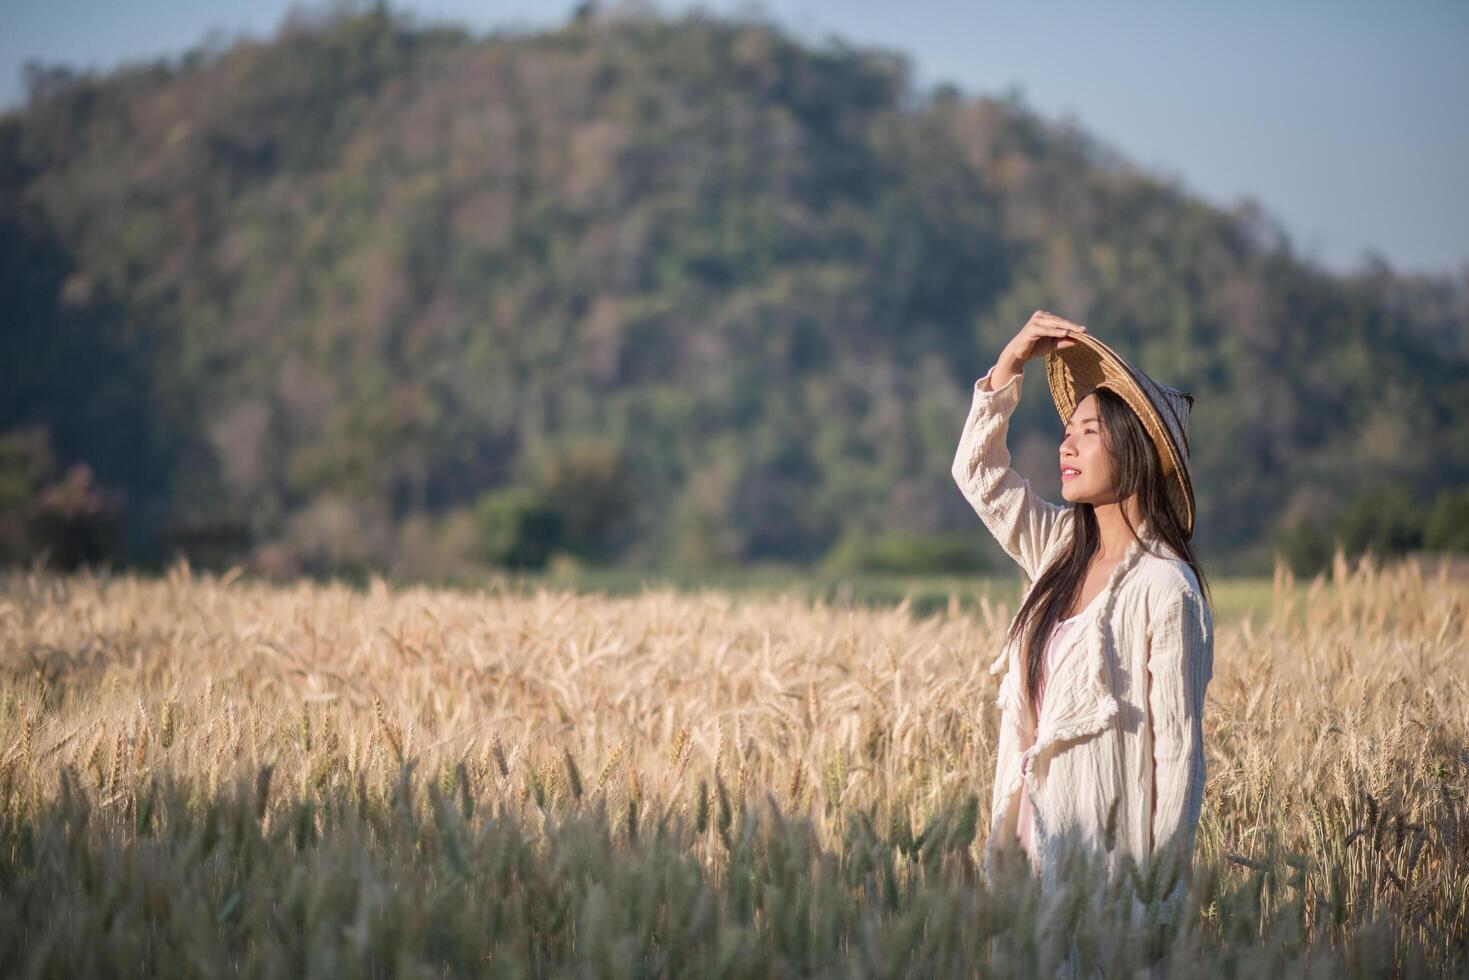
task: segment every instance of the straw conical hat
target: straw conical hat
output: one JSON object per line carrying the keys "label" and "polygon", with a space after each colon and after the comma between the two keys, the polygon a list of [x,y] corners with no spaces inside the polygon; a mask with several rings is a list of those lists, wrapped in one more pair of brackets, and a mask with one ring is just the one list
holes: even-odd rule
{"label": "straw conical hat", "polygon": [[1170,499],[1189,536],[1193,534],[1195,503],[1189,468],[1188,420],[1194,398],[1190,393],[1154,380],[1131,366],[1107,345],[1088,333],[1072,332],[1069,337],[1076,341],[1074,345],[1054,351],[1045,358],[1047,377],[1052,396],[1063,423],[1069,422],[1078,401],[1096,387],[1106,388],[1120,395],[1140,418],[1156,445],[1168,485]]}

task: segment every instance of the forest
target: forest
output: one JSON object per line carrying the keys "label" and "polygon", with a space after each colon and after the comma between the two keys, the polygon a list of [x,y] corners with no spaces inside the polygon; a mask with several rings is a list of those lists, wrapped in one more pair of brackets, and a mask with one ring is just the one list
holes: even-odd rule
{"label": "forest", "polygon": [[[1200,558],[1230,571],[1261,571],[1282,551],[1304,572],[1327,561],[1334,537],[1354,549],[1469,551],[1469,264],[1453,275],[1403,274],[1370,252],[1350,274],[1330,273],[1299,252],[1278,220],[1250,197],[1225,207],[1137,166],[1099,137],[1037,113],[1017,89],[993,96],[917,85],[904,54],[832,40],[815,48],[756,15],[600,15],[590,6],[552,30],[483,33],[417,23],[384,9],[293,14],[268,39],[201,44],[182,55],[100,73],[30,62],[26,104],[0,117],[0,560],[157,566],[173,557],[289,575],[381,570],[435,577],[487,564],[535,568],[560,555],[591,564],[677,570],[771,562],[953,571],[995,569],[1002,558],[948,473],[974,383],[1036,308],[1079,321],[1146,372],[1196,396],[1190,432]],[[1062,428],[1035,362],[1010,433],[1014,466],[1059,501],[1054,459]]]}

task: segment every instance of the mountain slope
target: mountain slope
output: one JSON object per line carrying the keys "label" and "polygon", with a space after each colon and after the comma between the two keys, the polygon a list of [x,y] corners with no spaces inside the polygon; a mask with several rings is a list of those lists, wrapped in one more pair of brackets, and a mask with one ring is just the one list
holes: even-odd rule
{"label": "mountain slope", "polygon": [[[1036,307],[1076,318],[1154,375],[1195,393],[1194,444],[1201,553],[1242,563],[1300,512],[1332,508],[1390,476],[1422,495],[1469,482],[1465,283],[1402,279],[1381,268],[1338,279],[1297,262],[1284,235],[1249,204],[1227,213],[1133,167],[1087,135],[1044,122],[1015,101],[914,92],[905,60],[885,51],[804,48],[764,22],[703,17],[584,19],[530,37],[419,29],[379,12],[286,26],[276,38],[100,78],[55,78],[0,123],[0,291],[16,314],[1,351],[0,428],[48,421],[62,457],[89,460],[104,480],[128,490],[134,554],[146,556],[170,521],[245,518],[258,548],[274,545],[305,565],[428,563],[487,490],[544,483],[557,467],[607,449],[629,505],[582,521],[607,553],[638,563],[819,558],[845,534],[983,532],[947,475],[971,384]],[[1037,371],[1015,422],[1012,449],[1023,472],[1051,474],[1060,426]],[[573,510],[599,493],[565,492]],[[1051,476],[1036,485],[1060,499]]]}

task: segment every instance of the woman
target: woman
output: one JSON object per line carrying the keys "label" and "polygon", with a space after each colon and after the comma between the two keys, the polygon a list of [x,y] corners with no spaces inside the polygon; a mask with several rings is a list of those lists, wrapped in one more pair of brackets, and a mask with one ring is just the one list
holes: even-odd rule
{"label": "woman", "polygon": [[[1134,370],[1082,326],[1037,310],[976,386],[953,466],[953,476],[982,521],[1031,582],[990,673],[1004,672],[997,701],[1001,713],[990,831],[983,858],[987,880],[1005,848],[1018,843],[1047,891],[1056,884],[1068,848],[1089,849],[1114,874],[1131,860],[1144,875],[1156,860],[1163,876],[1159,920],[1175,916],[1187,885],[1206,774],[1202,735],[1203,700],[1213,666],[1213,622],[1203,574],[1190,548],[1195,505],[1188,469],[1187,420],[1193,397]],[[1066,507],[1043,500],[1011,466],[1005,433],[1019,399],[1024,362],[1045,356],[1048,382],[1064,427],[1058,455]],[[1146,906],[1135,900],[1132,912],[1141,918]]]}

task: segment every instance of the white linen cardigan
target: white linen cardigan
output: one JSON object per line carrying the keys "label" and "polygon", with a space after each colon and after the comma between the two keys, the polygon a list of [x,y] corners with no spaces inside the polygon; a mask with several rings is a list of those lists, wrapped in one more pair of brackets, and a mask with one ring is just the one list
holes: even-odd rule
{"label": "white linen cardigan", "polygon": [[[1109,875],[1120,872],[1127,854],[1143,869],[1167,845],[1178,846],[1183,876],[1158,909],[1162,919],[1174,917],[1186,889],[1206,775],[1202,728],[1205,691],[1213,672],[1213,620],[1192,569],[1142,522],[1137,531],[1156,556],[1135,539],[1116,566],[1080,628],[1066,637],[1042,704],[1038,742],[1027,744],[1036,720],[1024,689],[1020,644],[1008,642],[989,668],[992,674],[1005,670],[996,702],[1001,714],[989,836],[984,847],[984,873],[991,880],[998,849],[1015,842],[1019,792],[1029,792],[1034,810],[1034,867],[1044,891],[1055,882],[1066,839],[1076,839],[1105,853]],[[1046,501],[1011,467],[1006,441],[1009,419],[1022,394],[1020,372],[997,391],[988,390],[993,369],[975,383],[971,408],[953,462],[953,477],[987,528],[1033,584],[1070,543],[1074,510]],[[1107,821],[1116,804],[1114,848],[1105,849]]]}

